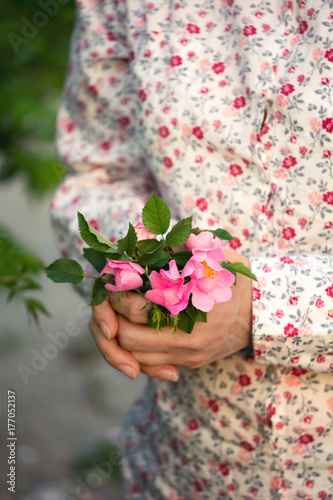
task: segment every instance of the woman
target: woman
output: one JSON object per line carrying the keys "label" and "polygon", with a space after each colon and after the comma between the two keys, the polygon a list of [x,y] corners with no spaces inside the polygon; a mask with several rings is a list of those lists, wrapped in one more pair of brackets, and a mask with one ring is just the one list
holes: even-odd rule
{"label": "woman", "polygon": [[198,324],[191,335],[179,335],[177,341],[166,331],[156,336],[145,324],[144,299],[133,294],[122,298],[115,312],[115,295],[93,311],[90,327],[99,349],[110,364],[134,379],[141,371],[149,375],[145,391],[126,417],[121,442],[128,499],[282,499],[333,498],[333,467],[332,444],[333,389],[332,180],[332,134],[333,6],[331,1],[256,1],[224,0],[220,2],[121,2],[80,0],[72,47],[72,55],[60,113],[58,147],[62,160],[72,169],[55,196],[51,211],[64,253],[79,257],[83,246],[77,232],[76,211],[81,211],[106,237],[115,238],[140,217],[141,209],[153,189],[170,205],[175,220],[194,214],[194,224],[203,228],[223,227],[236,236],[226,253],[227,259],[247,263],[260,281],[252,286],[247,278],[239,277],[231,302],[215,305],[206,324]]}

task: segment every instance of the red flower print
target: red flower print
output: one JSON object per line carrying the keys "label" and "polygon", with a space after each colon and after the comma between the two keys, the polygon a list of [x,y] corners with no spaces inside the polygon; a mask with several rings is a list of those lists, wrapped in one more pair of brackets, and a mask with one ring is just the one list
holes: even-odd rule
{"label": "red flower print", "polygon": [[199,198],[196,202],[196,206],[202,211],[204,211],[208,208],[208,204],[205,198]]}
{"label": "red flower print", "polygon": [[289,240],[295,237],[296,235],[296,233],[294,229],[290,227],[287,227],[282,230],[282,236],[285,240]]}
{"label": "red flower print", "polygon": [[323,433],[325,430],[323,426],[319,426],[315,428],[316,432],[319,434]]}
{"label": "red flower print", "polygon": [[330,49],[325,52],[325,58],[329,60],[328,61],[333,63],[333,48]]}
{"label": "red flower print", "polygon": [[316,361],[317,363],[321,363],[325,362],[326,358],[323,356],[321,355],[317,357]]}
{"label": "red flower print", "polygon": [[283,395],[287,401],[290,401],[292,397],[292,393],[291,395],[290,391],[285,391]]}
{"label": "red flower print", "polygon": [[130,123],[130,119],[126,116],[122,116],[124,117],[119,117],[118,120],[118,124],[122,127],[127,127]]}
{"label": "red flower print", "polygon": [[222,475],[225,476],[229,475],[229,469],[227,465],[225,464],[220,464],[219,467],[219,469]]}
{"label": "red flower print", "polygon": [[144,89],[142,89],[138,91],[138,97],[139,99],[142,103],[146,101],[147,97],[147,95]]}
{"label": "red flower print", "polygon": [[242,96],[235,98],[234,103],[233,101],[233,106],[237,109],[239,109],[245,106],[246,104],[245,98]]}
{"label": "red flower print", "polygon": [[101,145],[101,147],[104,151],[108,151],[110,149],[111,145],[112,144],[108,141],[104,141]]}
{"label": "red flower print", "polygon": [[166,138],[169,134],[169,129],[165,126],[160,126],[158,130],[159,134],[162,138]]}
{"label": "red flower print", "polygon": [[282,167],[288,169],[291,167],[295,166],[297,163],[297,161],[295,157],[291,156],[287,156],[282,162]]}
{"label": "red flower print", "polygon": [[284,315],[283,311],[281,309],[277,309],[279,310],[276,310],[275,314],[278,318],[282,318]]}
{"label": "red flower print", "polygon": [[327,77],[323,77],[321,80],[321,84],[324,85],[330,84],[329,83],[330,81]]}
{"label": "red flower print", "polygon": [[229,167],[229,171],[231,175],[235,177],[242,174],[243,172],[242,167],[237,164],[231,164]]}
{"label": "red flower print", "polygon": [[204,135],[204,134],[200,126],[195,126],[194,128],[193,126],[192,132],[195,136],[196,138],[200,140],[203,139]]}
{"label": "red flower print", "polygon": [[310,434],[306,433],[307,434],[302,434],[298,439],[299,443],[302,444],[306,445],[312,443],[314,441],[314,437]]}
{"label": "red flower print", "polygon": [[195,419],[191,419],[188,423],[188,429],[190,430],[194,430],[198,429],[198,425],[196,420]]}
{"label": "red flower print", "polygon": [[186,29],[187,27],[187,30],[191,33],[200,33],[200,29],[197,25],[190,23],[188,23]]}
{"label": "red flower print", "polygon": [[299,368],[295,367],[297,368],[292,368],[291,373],[294,376],[299,377],[307,373],[307,370],[303,368]]}
{"label": "red flower print", "polygon": [[326,292],[328,297],[333,297],[333,285],[330,285],[332,286],[326,288],[325,290]]}
{"label": "red flower print", "polygon": [[212,70],[217,74],[223,73],[225,70],[225,64],[222,62],[217,62],[219,63],[215,63],[212,67]]}
{"label": "red flower print", "polygon": [[210,399],[208,402],[209,408],[213,411],[211,412],[217,413],[219,411],[219,407],[215,399]]}
{"label": "red flower print", "polygon": [[298,224],[302,227],[303,227],[307,224],[307,220],[303,218],[299,219],[298,220]]}
{"label": "red flower print", "polygon": [[240,374],[238,377],[238,381],[241,386],[243,387],[251,385],[251,378],[246,374]]}
{"label": "red flower print", "polygon": [[182,58],[180,56],[176,55],[175,55],[170,58],[170,64],[172,67],[179,66],[182,64]]}
{"label": "red flower print", "polygon": [[307,14],[310,18],[315,12],[315,9],[314,8],[310,8],[309,10],[308,8]]}
{"label": "red flower print", "polygon": [[303,21],[300,21],[299,26],[299,30],[298,30],[300,34],[302,34],[308,29],[308,25],[306,21],[305,20],[301,20]]}
{"label": "red flower print", "polygon": [[317,308],[321,308],[324,307],[324,301],[321,299],[317,299],[316,303],[315,304]]}
{"label": "red flower print", "polygon": [[318,494],[318,498],[322,500],[326,499],[327,495],[327,493],[326,492],[322,490],[322,492],[321,490]]}
{"label": "red flower print", "polygon": [[284,327],[284,333],[287,337],[291,337],[298,336],[299,333],[298,330],[293,324],[289,323]]}
{"label": "red flower print", "polygon": [[323,201],[330,205],[333,205],[333,191],[329,192],[328,192],[323,195]]}
{"label": "red flower print", "polygon": [[229,244],[230,248],[234,249],[235,250],[243,245],[241,244],[240,240],[236,237],[235,236],[234,240],[229,241]]}
{"label": "red flower print", "polygon": [[295,91],[295,87],[291,84],[288,83],[288,84],[283,85],[281,88],[281,93],[286,96],[287,96],[291,93]]}
{"label": "red flower print", "polygon": [[251,35],[252,35],[256,34],[257,30],[256,29],[253,25],[248,25],[243,28],[243,35],[247,37]]}
{"label": "red flower print", "polygon": [[287,257],[282,257],[281,256],[280,261],[286,264],[293,264],[294,262],[290,257],[286,256]]}
{"label": "red flower print", "polygon": [[305,147],[301,147],[299,148],[299,152],[303,157],[307,152],[307,148]]}
{"label": "red flower print", "polygon": [[325,150],[323,151],[323,155],[325,158],[329,158],[331,155],[331,151],[327,150]]}
{"label": "red flower print", "polygon": [[291,297],[289,300],[290,305],[297,305],[298,303],[298,298],[296,297]]}
{"label": "red flower print", "polygon": [[248,238],[250,235],[249,231],[247,229],[243,229],[242,232],[243,236],[246,238]]}
{"label": "red flower print", "polygon": [[203,489],[199,482],[195,480],[194,482],[193,480],[193,485],[195,489],[195,491],[200,492],[204,491],[203,490]]}
{"label": "red flower print", "polygon": [[253,287],[253,301],[259,300],[261,297],[261,290],[257,288]]}
{"label": "red flower print", "polygon": [[301,83],[305,80],[305,76],[304,75],[300,75],[297,77],[297,81],[300,83]]}
{"label": "red flower print", "polygon": [[276,413],[276,408],[271,402],[268,406],[267,411],[267,416],[270,420]]}
{"label": "red flower print", "polygon": [[265,31],[269,31],[271,28],[272,27],[268,24],[264,23],[262,26],[263,30]]}
{"label": "red flower print", "polygon": [[164,157],[163,160],[164,165],[168,168],[171,168],[173,165],[173,163],[170,157]]}
{"label": "red flower print", "polygon": [[328,133],[332,133],[333,131],[333,118],[329,118],[331,117],[324,119],[322,122],[322,126]]}
{"label": "red flower print", "polygon": [[244,449],[250,452],[254,450],[254,447],[248,442],[244,440],[240,442],[240,444],[242,447]]}

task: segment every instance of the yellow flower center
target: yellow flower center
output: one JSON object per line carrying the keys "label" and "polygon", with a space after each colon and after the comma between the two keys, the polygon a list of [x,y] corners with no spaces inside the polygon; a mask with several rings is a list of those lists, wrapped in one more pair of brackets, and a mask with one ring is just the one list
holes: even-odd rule
{"label": "yellow flower center", "polygon": [[200,263],[204,266],[205,270],[205,274],[204,277],[208,277],[212,279],[216,276],[217,272],[210,267],[209,267],[205,261],[201,262]]}

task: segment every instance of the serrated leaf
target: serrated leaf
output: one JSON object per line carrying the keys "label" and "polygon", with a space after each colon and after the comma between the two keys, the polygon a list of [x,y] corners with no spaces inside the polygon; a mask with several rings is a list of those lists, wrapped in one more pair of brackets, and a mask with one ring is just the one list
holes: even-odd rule
{"label": "serrated leaf", "polygon": [[222,240],[234,240],[234,237],[227,231],[223,229],[219,228],[215,230],[211,230],[212,233],[217,237]]}
{"label": "serrated leaf", "polygon": [[186,310],[185,310],[181,312],[180,316],[180,320],[177,325],[180,329],[189,334],[192,332],[195,322],[195,320],[188,314]]}
{"label": "serrated leaf", "polygon": [[163,257],[155,263],[154,264],[152,267],[154,270],[159,270],[167,264],[170,260],[168,255],[166,255]]}
{"label": "serrated leaf", "polygon": [[95,279],[94,284],[92,290],[92,296],[91,300],[89,304],[91,306],[95,306],[99,305],[105,301],[107,297],[109,292],[108,291],[105,287],[105,281],[101,278],[99,277]]}
{"label": "serrated leaf", "polygon": [[207,312],[202,311],[196,308],[194,308],[195,310],[195,317],[196,321],[207,323]]}
{"label": "serrated leaf", "polygon": [[78,220],[79,230],[82,238],[88,245],[96,250],[101,250],[99,251],[107,250],[112,247],[115,247],[115,244],[111,242],[104,237],[99,233],[88,223],[83,215],[78,211]]}
{"label": "serrated leaf", "polygon": [[129,228],[127,233],[125,237],[119,240],[118,241],[118,252],[121,256],[124,252],[125,253],[130,257],[133,255],[137,241],[137,236],[134,228],[132,224],[130,222],[129,224]]}
{"label": "serrated leaf", "polygon": [[85,258],[94,268],[99,273],[102,271],[105,266],[107,261],[106,259],[101,252],[91,248],[83,248],[83,255]]}
{"label": "serrated leaf", "polygon": [[235,272],[243,275],[255,281],[258,281],[256,276],[252,273],[250,269],[240,262],[236,262],[230,263],[232,262],[225,263],[227,262],[222,262],[221,264],[223,268],[227,269],[234,274]]}
{"label": "serrated leaf", "polygon": [[145,253],[150,254],[154,252],[159,248],[163,246],[163,243],[155,239],[149,239],[145,240],[142,240],[137,243],[137,248],[141,253]]}
{"label": "serrated leaf", "polygon": [[150,254],[145,254],[143,255],[138,259],[138,263],[143,266],[148,266],[152,265],[156,263],[161,259],[168,256],[164,250],[163,246],[162,246],[159,248],[154,252]]}
{"label": "serrated leaf", "polygon": [[176,252],[173,257],[176,262],[177,266],[183,268],[191,257],[193,256],[193,253],[190,251],[185,251],[187,250],[184,251]]}
{"label": "serrated leaf", "polygon": [[166,237],[166,243],[171,247],[176,247],[184,244],[190,235],[192,226],[192,215],[179,221],[171,230]]}
{"label": "serrated leaf", "polygon": [[163,235],[168,230],[170,223],[171,218],[171,214],[167,204],[154,193],[152,193],[151,197],[146,203],[143,209],[142,214],[142,221],[147,230],[156,235]]}
{"label": "serrated leaf", "polygon": [[82,267],[75,260],[67,258],[59,258],[53,262],[47,267],[45,269],[46,274],[48,278],[57,283],[70,283],[75,285],[80,283],[82,281],[84,274]]}

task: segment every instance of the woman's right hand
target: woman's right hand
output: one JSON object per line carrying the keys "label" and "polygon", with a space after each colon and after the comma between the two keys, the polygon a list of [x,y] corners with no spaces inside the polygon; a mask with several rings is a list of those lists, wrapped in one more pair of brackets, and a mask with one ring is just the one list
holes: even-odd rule
{"label": "woman's right hand", "polygon": [[[117,339],[118,327],[118,314],[114,309],[116,305],[119,294],[113,292],[109,294],[108,298],[101,304],[92,308],[92,316],[89,322],[89,327],[99,350],[105,359],[110,365],[123,373],[130,378],[134,379],[139,375],[140,371],[149,376],[164,380],[177,380],[179,373],[178,367],[171,365],[154,366],[140,365],[130,352],[121,347]],[[129,319],[134,323],[139,324],[146,324],[147,318],[148,308],[142,309],[147,302],[145,298],[138,294],[134,293],[128,293],[128,302],[131,306],[129,316],[132,315]],[[122,297],[122,304],[126,305],[126,297]]]}

